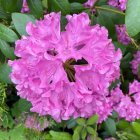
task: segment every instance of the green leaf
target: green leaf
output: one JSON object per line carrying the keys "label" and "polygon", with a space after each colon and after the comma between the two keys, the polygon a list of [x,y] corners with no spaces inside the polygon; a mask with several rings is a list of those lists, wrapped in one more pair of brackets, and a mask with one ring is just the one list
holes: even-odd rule
{"label": "green leaf", "polygon": [[27,35],[26,30],[26,26],[28,22],[30,22],[34,23],[35,22],[35,18],[33,16],[20,13],[13,13],[12,15],[12,19],[15,27],[17,31],[20,35]]}
{"label": "green leaf", "polygon": [[[100,15],[101,14],[102,14],[109,18],[114,24],[124,24],[125,22],[125,18],[124,13],[117,9],[111,6],[107,5],[101,5],[103,6],[95,7]],[[100,1],[98,2],[96,3],[98,4],[100,2],[102,2]]]}
{"label": "green leaf", "polygon": [[95,115],[93,116],[88,119],[86,124],[88,125],[92,125],[96,123],[97,123],[98,119],[99,119],[98,115]]}
{"label": "green leaf", "polygon": [[22,125],[18,125],[18,126],[13,129],[12,129],[9,131],[0,131],[0,139],[3,140],[27,140],[24,135],[25,127]]}
{"label": "green leaf", "polygon": [[6,13],[1,6],[0,4],[0,19],[8,19],[9,18],[9,14]]}
{"label": "green leaf", "polygon": [[9,76],[11,72],[11,68],[5,63],[3,64],[1,64],[0,67],[0,81],[2,82],[11,84],[12,83]]}
{"label": "green leaf", "polygon": [[95,140],[95,135],[90,135],[90,140]]}
{"label": "green leaf", "polygon": [[133,36],[137,35],[140,31],[140,0],[128,0],[126,12],[125,21],[126,26],[128,34],[133,37]]}
{"label": "green leaf", "polygon": [[136,122],[132,122],[132,127],[136,134],[140,136],[140,124]]}
{"label": "green leaf", "polygon": [[31,103],[24,99],[19,99],[13,106],[13,108],[11,110],[13,116],[15,117],[19,117],[20,116],[22,112],[29,112],[31,107]]}
{"label": "green leaf", "polygon": [[77,126],[74,130],[74,132],[76,132],[80,134],[83,128],[83,126]]}
{"label": "green leaf", "polygon": [[71,129],[72,128],[76,126],[76,124],[77,124],[75,119],[71,119],[66,122],[67,126],[67,128]]}
{"label": "green leaf", "polygon": [[72,137],[72,140],[80,140],[80,136],[78,132],[76,131],[75,131]]}
{"label": "green leaf", "polygon": [[2,117],[2,124],[4,128],[12,128],[14,125],[14,121],[12,117],[9,113],[4,113]]}
{"label": "green leaf", "polygon": [[0,39],[0,48],[2,53],[8,58],[12,60],[14,60],[16,58],[14,54],[14,48],[10,47],[10,45],[6,42],[5,41]]}
{"label": "green leaf", "polygon": [[109,33],[109,35],[112,39],[113,37],[113,40],[116,40],[116,36],[115,32],[116,34],[115,26],[113,22],[109,16],[107,15],[105,15],[105,13],[101,11],[99,11],[99,14],[97,18],[96,19],[96,23],[100,24],[100,25],[104,26],[108,29]]}
{"label": "green leaf", "polygon": [[85,125],[86,121],[84,118],[79,118],[75,121],[79,124],[77,125],[83,125],[81,126]]}
{"label": "green leaf", "polygon": [[77,13],[81,12],[85,9],[81,3],[74,2],[70,4],[70,11],[73,15],[73,13]]}
{"label": "green leaf", "polygon": [[66,17],[65,16],[61,16],[61,31],[64,31],[67,24],[68,23]]}
{"label": "green leaf", "polygon": [[140,63],[138,66],[138,76],[140,76]]}
{"label": "green leaf", "polygon": [[127,46],[122,44],[118,42],[113,42],[117,51],[118,48],[120,48],[123,54],[123,56],[126,52]]}
{"label": "green leaf", "polygon": [[21,11],[22,5],[22,0],[1,0],[1,3],[2,7],[6,13],[13,13],[11,12]]}
{"label": "green leaf", "polygon": [[129,122],[128,122],[124,120],[120,120],[117,124],[117,128],[121,129],[122,130],[127,129],[129,126],[130,128],[130,126]]}
{"label": "green leaf", "polygon": [[48,8],[48,0],[42,0],[42,3],[45,8]]}
{"label": "green leaf", "polygon": [[69,133],[63,132],[50,131],[50,135],[52,136],[52,140],[72,140],[72,137]]}
{"label": "green leaf", "polygon": [[87,135],[87,133],[86,129],[83,129],[81,135],[82,140],[85,140]]}
{"label": "green leaf", "polygon": [[41,1],[42,0],[27,0],[28,5],[31,13],[36,17],[39,18],[43,16],[43,7]]}
{"label": "green leaf", "polygon": [[105,128],[107,129],[105,129],[108,133],[108,134],[112,136],[115,135],[116,131],[116,126],[114,120],[110,118],[108,118],[105,122]]}
{"label": "green leaf", "polygon": [[16,34],[13,30],[10,29],[6,26],[2,24],[0,24],[0,39],[4,40],[8,42],[15,42],[18,38]]}
{"label": "green leaf", "polygon": [[86,128],[88,133],[92,135],[95,135],[96,133],[94,129],[91,127],[89,126]]}
{"label": "green leaf", "polygon": [[0,49],[0,63],[4,63],[6,59],[4,55],[1,51]]}
{"label": "green leaf", "polygon": [[49,0],[48,3],[51,10],[52,11],[60,12],[61,10],[62,15],[66,15],[70,13],[70,4],[68,0],[50,0],[52,1]]}
{"label": "green leaf", "polygon": [[88,0],[69,0],[69,2],[77,2],[82,3],[82,4],[86,2]]}

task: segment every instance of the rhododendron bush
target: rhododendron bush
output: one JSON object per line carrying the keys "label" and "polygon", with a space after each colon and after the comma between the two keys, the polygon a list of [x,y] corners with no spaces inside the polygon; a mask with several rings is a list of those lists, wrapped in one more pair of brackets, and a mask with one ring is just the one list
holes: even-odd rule
{"label": "rhododendron bush", "polygon": [[0,0],[0,92],[0,140],[68,140],[140,140],[140,46],[140,0],[48,0]]}

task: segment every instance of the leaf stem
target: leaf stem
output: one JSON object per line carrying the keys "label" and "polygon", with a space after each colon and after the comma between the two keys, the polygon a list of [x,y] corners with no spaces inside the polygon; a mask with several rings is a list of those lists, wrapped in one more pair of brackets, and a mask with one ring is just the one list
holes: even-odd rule
{"label": "leaf stem", "polygon": [[125,13],[122,12],[114,9],[110,9],[105,7],[97,6],[95,6],[95,10],[96,9],[104,10],[112,12],[125,16]]}

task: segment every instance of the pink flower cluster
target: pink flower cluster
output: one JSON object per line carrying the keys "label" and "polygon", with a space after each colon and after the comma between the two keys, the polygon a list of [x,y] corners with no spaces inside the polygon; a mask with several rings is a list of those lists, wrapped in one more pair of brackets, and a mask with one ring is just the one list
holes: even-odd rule
{"label": "pink flower cluster", "polygon": [[128,121],[133,121],[140,118],[140,101],[139,103],[140,99],[140,82],[139,82],[135,80],[134,82],[129,84],[129,94],[125,95],[122,92],[119,88],[116,88],[113,92],[112,90],[112,94],[110,100],[112,101],[112,105],[115,111],[118,112],[118,113],[121,118],[125,118]]}
{"label": "pink flower cluster", "polygon": [[85,13],[70,15],[66,16],[68,23],[65,28],[65,32],[60,30],[60,13],[50,13],[45,16],[43,20],[37,21],[36,20],[36,24],[28,23],[27,28],[27,32],[29,36],[24,37],[16,42],[15,53],[19,60],[9,61],[9,65],[12,67],[11,80],[16,84],[16,88],[18,91],[18,95],[26,99],[32,103],[32,107],[31,111],[39,113],[41,115],[50,115],[57,121],[66,120],[72,117],[76,118],[79,117],[83,117],[88,118],[94,114],[98,114],[100,118],[100,122],[106,119],[111,113],[112,109],[109,98],[107,97],[109,93],[108,88],[113,81],[120,76],[120,59],[122,58],[122,54],[120,50],[115,51],[115,48],[110,39],[108,39],[108,33],[106,29],[98,25],[90,26],[90,20],[87,14]]}
{"label": "pink flower cluster", "polygon": [[85,3],[84,4],[85,7],[90,7],[94,6],[94,5],[97,0],[89,0]]}
{"label": "pink flower cluster", "polygon": [[25,126],[30,129],[33,129],[37,131],[42,131],[50,125],[48,120],[46,119],[48,118],[44,118],[40,120],[36,115],[28,115],[25,121]]}
{"label": "pink flower cluster", "polygon": [[137,51],[135,55],[134,53],[134,58],[131,62],[132,68],[132,72],[139,77],[137,78],[140,78],[140,75],[138,74],[140,62],[140,51]]}
{"label": "pink flower cluster", "polygon": [[27,1],[25,0],[23,0],[23,3],[21,11],[22,13],[26,13],[29,12],[29,8],[27,4]]}
{"label": "pink flower cluster", "polygon": [[127,9],[126,8],[127,0],[109,0],[108,3],[110,5],[119,9],[123,11]]}
{"label": "pink flower cluster", "polygon": [[[116,29],[117,37],[119,42],[125,45],[127,45],[131,43],[131,40],[127,33],[126,28],[126,26],[124,25],[116,25]],[[121,10],[122,11],[126,10],[126,8],[127,0],[109,0],[108,3],[108,4]]]}
{"label": "pink flower cluster", "polygon": [[126,45],[130,44],[131,40],[127,33],[126,28],[126,26],[124,25],[116,25],[116,30],[118,41],[123,44]]}

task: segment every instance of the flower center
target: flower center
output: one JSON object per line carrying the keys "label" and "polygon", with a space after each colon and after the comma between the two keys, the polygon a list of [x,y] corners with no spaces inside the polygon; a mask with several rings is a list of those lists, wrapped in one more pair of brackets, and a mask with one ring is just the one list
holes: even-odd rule
{"label": "flower center", "polygon": [[67,74],[67,76],[70,82],[75,82],[75,74],[74,63],[76,62],[75,59],[71,58],[73,59],[70,59],[66,60],[66,61],[63,65],[64,69]]}
{"label": "flower center", "polygon": [[74,65],[83,65],[83,66],[88,64],[88,62],[83,58],[79,60],[77,60],[77,61],[73,58],[66,60],[64,64],[63,65],[64,69],[67,74],[67,76],[70,82],[75,82],[76,81],[75,76],[76,70],[75,72]]}

